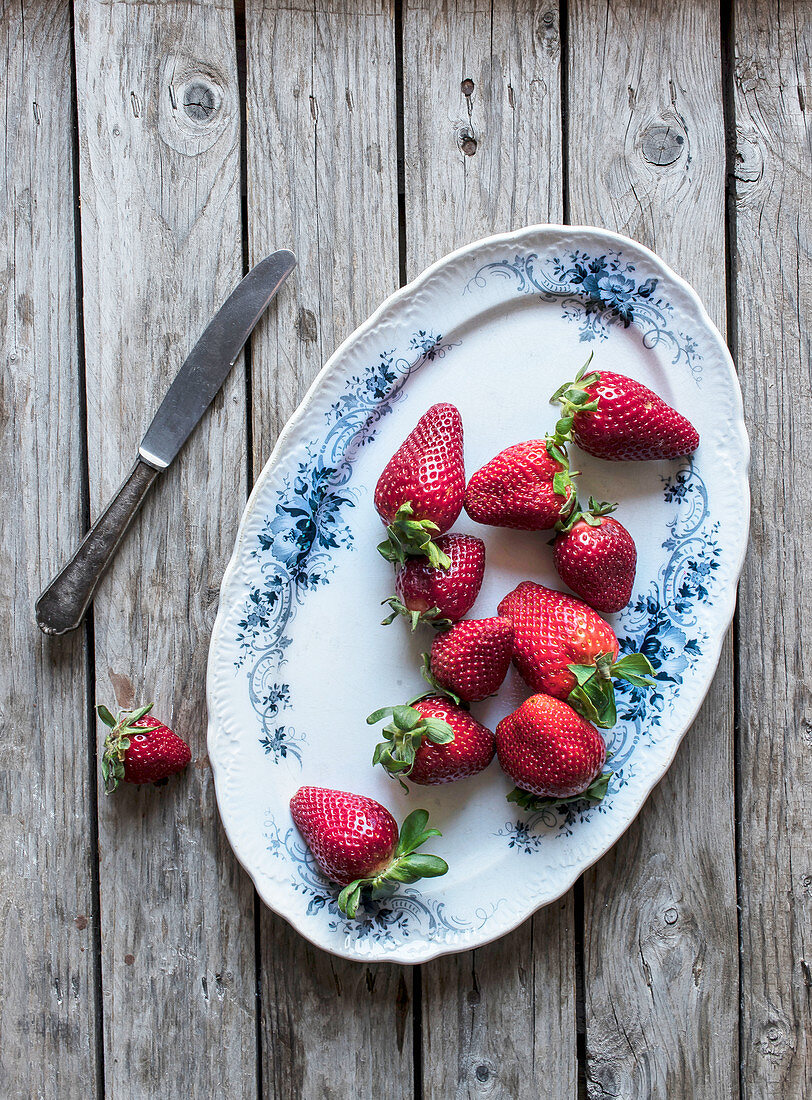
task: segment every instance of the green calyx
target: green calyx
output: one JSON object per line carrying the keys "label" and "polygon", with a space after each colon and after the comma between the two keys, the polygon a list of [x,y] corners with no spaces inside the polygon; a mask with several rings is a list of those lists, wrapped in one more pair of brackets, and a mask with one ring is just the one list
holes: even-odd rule
{"label": "green calyx", "polygon": [[125,768],[124,763],[126,752],[130,745],[130,736],[137,733],[143,733],[144,729],[133,724],[148,714],[154,704],[150,704],[130,711],[120,710],[115,718],[104,704],[97,705],[96,710],[100,719],[110,730],[105,739],[101,764],[102,775],[106,793],[112,793],[124,778]]}
{"label": "green calyx", "polygon": [[392,522],[387,528],[387,539],[378,545],[378,552],[387,560],[395,564],[404,564],[408,557],[425,556],[433,567],[448,570],[452,564],[449,557],[439,549],[433,540],[434,536],[441,533],[437,524],[430,520],[416,520],[411,502],[405,502],[398,510]]}
{"label": "green calyx", "polygon": [[588,721],[601,728],[612,728],[617,720],[617,716],[613,678],[622,679],[637,687],[650,687],[654,685],[653,675],[654,671],[648,659],[642,653],[630,654],[614,662],[610,653],[597,655],[594,665],[570,665],[566,667],[574,674],[577,682],[567,699],[568,704]]}
{"label": "green calyx", "polygon": [[447,630],[453,625],[451,620],[443,617],[440,609],[436,606],[425,611],[421,612],[408,609],[402,602],[394,596],[382,601],[382,606],[387,605],[393,610],[382,621],[382,625],[390,625],[399,615],[410,621],[411,628],[413,632],[420,623],[431,626],[438,630]]}
{"label": "green calyx", "polygon": [[576,489],[574,479],[578,475],[578,471],[571,470],[566,445],[567,440],[559,435],[557,431],[554,435],[546,435],[546,449],[549,457],[562,468],[553,475],[553,491],[564,498],[558,514],[563,518],[558,522],[564,522],[576,505]]}
{"label": "green calyx", "polygon": [[369,715],[366,720],[369,725],[374,725],[386,718],[393,720],[381,730],[384,740],[376,745],[373,756],[373,765],[381,764],[389,775],[399,780],[404,790],[408,789],[403,781],[411,772],[414,765],[416,753],[424,739],[438,745],[451,743],[454,739],[454,732],[448,723],[440,719],[423,715],[410,704],[426,696],[419,696],[406,704],[382,708]]}
{"label": "green calyx", "polygon": [[586,374],[595,353],[590,353],[588,359],[578,372],[573,382],[562,385],[551,397],[551,404],[560,403],[562,407],[562,414],[556,425],[555,436],[562,441],[571,441],[574,418],[578,413],[594,411],[598,409],[598,400],[588,393],[588,388],[596,383],[600,377],[598,372]]}
{"label": "green calyx", "polygon": [[569,532],[576,523],[582,520],[590,526],[597,527],[601,525],[601,517],[608,515],[617,508],[617,503],[599,502],[590,495],[588,508],[583,510],[577,500],[569,517],[556,525],[556,531],[563,533]]}
{"label": "green calyx", "polygon": [[600,801],[605,797],[610,779],[614,773],[610,771],[604,771],[596,777],[584,791],[579,794],[563,798],[545,797],[538,796],[517,787],[507,796],[507,801],[519,805],[522,809],[532,812],[550,808],[555,808],[584,800],[596,802]]}
{"label": "green calyx", "polygon": [[362,894],[366,894],[374,899],[390,896],[400,884],[410,884],[422,878],[441,876],[449,870],[445,860],[437,856],[428,854],[419,854],[415,851],[430,838],[442,836],[439,830],[427,827],[429,815],[425,809],[416,809],[406,817],[401,827],[398,841],[391,863],[375,876],[356,880],[343,888],[338,897],[338,907],[350,918],[355,918]]}
{"label": "green calyx", "polygon": [[436,678],[431,668],[430,657],[429,653],[423,652],[422,659],[421,674],[432,690],[431,694],[438,694],[448,697],[456,706],[462,706],[460,697],[449,689],[443,686]]}

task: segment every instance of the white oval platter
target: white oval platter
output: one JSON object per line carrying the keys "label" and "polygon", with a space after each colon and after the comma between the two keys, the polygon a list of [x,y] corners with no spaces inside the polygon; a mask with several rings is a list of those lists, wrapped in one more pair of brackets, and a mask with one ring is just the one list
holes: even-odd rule
{"label": "white oval platter", "polygon": [[[208,666],[209,750],[221,815],[231,844],[264,901],[314,944],[345,958],[420,963],[441,954],[475,948],[515,928],[537,908],[556,899],[620,837],[666,770],[707,692],[731,617],[748,528],[748,445],[738,384],[726,346],[692,289],[653,253],[625,237],[590,227],[536,226],[479,241],[446,257],[384,303],[331,357],[282,434],[245,508],[233,556],[223,582]],[[632,603],[611,620],[624,649],[644,651],[656,670],[657,686],[652,692],[619,691],[619,724],[607,735],[614,773],[604,802],[527,815],[504,798],[513,785],[494,763],[479,776],[443,788],[413,788],[409,795],[370,762],[377,732],[364,724],[367,713],[420,692],[419,654],[431,641],[427,627],[410,636],[405,620],[383,627],[381,601],[393,592],[393,570],[375,551],[383,531],[371,499],[379,473],[422,413],[436,401],[452,401],[462,412],[468,475],[508,444],[544,435],[556,422],[549,395],[576,372],[592,350],[595,368],[619,371],[645,382],[694,422],[702,441],[692,461],[609,464],[574,451],[582,495],[621,502],[617,515],[637,540],[638,568]],[[448,875],[405,888],[388,900],[368,904],[350,921],[336,908],[337,889],[321,877],[291,820],[288,799],[304,783],[375,796],[400,820],[413,808],[424,806],[443,835],[426,847],[449,863]],[[559,588],[547,535],[482,528],[462,514],[454,529],[474,531],[487,542],[486,577],[470,618],[494,615],[500,597],[528,577]],[[490,728],[529,694],[512,670],[498,696],[472,709]]]}

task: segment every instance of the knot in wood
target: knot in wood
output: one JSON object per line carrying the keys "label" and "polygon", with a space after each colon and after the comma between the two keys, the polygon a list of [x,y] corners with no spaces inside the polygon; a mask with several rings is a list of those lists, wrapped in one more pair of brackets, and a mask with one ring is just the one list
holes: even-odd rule
{"label": "knot in wood", "polygon": [[461,81],[461,90],[464,96],[469,97],[472,95],[475,86],[473,80],[466,78]]}
{"label": "knot in wood", "polygon": [[187,85],[183,94],[183,106],[185,113],[194,120],[200,122],[206,122],[216,113],[220,105],[213,88],[209,85],[197,80]]}
{"label": "knot in wood", "polygon": [[681,156],[685,143],[685,136],[675,124],[662,122],[649,125],[642,134],[642,149],[643,155],[650,163],[660,166],[665,166],[675,162]]}
{"label": "knot in wood", "polygon": [[678,913],[675,907],[670,907],[665,910],[664,915],[665,923],[672,925],[676,923],[678,918]]}

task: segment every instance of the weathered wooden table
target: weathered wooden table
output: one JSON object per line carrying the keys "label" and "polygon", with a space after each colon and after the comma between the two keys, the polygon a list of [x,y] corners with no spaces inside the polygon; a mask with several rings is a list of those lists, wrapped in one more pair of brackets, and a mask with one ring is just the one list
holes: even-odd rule
{"label": "weathered wooden table", "polygon": [[[4,1097],[496,1097],[802,1097],[810,1086],[812,723],[810,664],[812,457],[810,353],[810,18],[810,0],[687,0],[469,0],[453,3],[316,0],[308,5],[231,0],[0,0],[6,66],[2,79],[3,557],[0,634],[4,639],[1,757],[0,1093]],[[753,524],[736,628],[701,716],[633,828],[569,895],[493,946],[414,969],[350,964],[318,953],[258,903],[220,828],[205,747],[204,669],[219,586],[247,492],[282,426],[331,350],[393,289],[451,248],[490,232],[542,221],[600,224],[642,240],[693,283],[734,349],[753,443]],[[179,462],[159,484],[100,591],[88,629],[56,642],[38,635],[34,599],[125,473],[156,403],[202,327],[251,262],[278,246],[293,247],[301,265]],[[100,793],[92,702],[146,698],[192,742],[195,764],[172,788]]]}

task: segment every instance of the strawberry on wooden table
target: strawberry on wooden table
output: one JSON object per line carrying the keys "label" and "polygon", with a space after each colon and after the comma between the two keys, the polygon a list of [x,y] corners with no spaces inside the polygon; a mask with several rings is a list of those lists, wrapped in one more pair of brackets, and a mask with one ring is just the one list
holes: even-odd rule
{"label": "strawberry on wooden table", "polygon": [[566,453],[557,439],[550,437],[515,444],[502,451],[472,475],[465,492],[465,510],[472,520],[486,525],[525,530],[550,530],[570,511],[575,499],[573,483]]}
{"label": "strawberry on wooden table", "polygon": [[591,722],[605,728],[613,727],[617,718],[612,678],[621,678],[637,686],[650,686],[653,669],[643,654],[630,654],[618,660],[619,649],[617,638],[610,625],[591,608],[580,600],[531,581],[523,581],[498,604],[499,614],[512,620],[514,626],[513,661],[520,674],[533,690],[565,700]]}
{"label": "strawberry on wooden table", "polygon": [[455,405],[440,402],[428,409],[384,469],[377,483],[374,496],[375,507],[387,528],[387,538],[377,549],[389,562],[402,563],[410,556],[426,556],[432,566],[449,567],[449,558],[436,547],[435,536],[445,533],[457,519],[462,508],[465,486],[462,419]]}
{"label": "strawberry on wooden table", "polygon": [[478,773],[489,765],[495,753],[494,734],[471,716],[469,712],[444,695],[430,694],[398,706],[381,708],[366,718],[371,726],[389,717],[393,720],[382,730],[385,740],[376,745],[372,765],[381,764],[390,775],[399,779],[403,787],[403,777],[422,785],[437,785],[449,783]]}
{"label": "strawberry on wooden table", "polygon": [[449,533],[437,538],[435,544],[439,553],[447,558],[449,563],[446,569],[433,565],[424,557],[412,557],[396,568],[396,595],[385,601],[393,611],[382,621],[389,625],[399,614],[409,619],[413,631],[420,621],[441,628],[462,618],[474,604],[482,584],[485,565],[485,546],[482,540],[471,535],[460,533]]}
{"label": "strawberry on wooden table", "polygon": [[504,680],[512,657],[514,628],[511,620],[500,616],[481,620],[463,620],[437,636],[432,645],[425,675],[429,682],[459,700],[470,702],[482,700],[496,692]]}
{"label": "strawberry on wooden table", "polygon": [[109,729],[104,744],[102,759],[102,775],[107,793],[114,791],[120,781],[137,784],[156,783],[184,769],[190,761],[191,753],[188,744],[167,726],[149,714],[152,704],[132,710],[120,710],[115,718],[105,705],[98,705],[96,709],[100,719]]}
{"label": "strawberry on wooden table", "polygon": [[581,449],[597,457],[610,460],[638,460],[671,459],[692,454],[699,446],[699,434],[688,420],[665,402],[652,390],[634,379],[608,371],[586,373],[592,359],[591,355],[572,383],[566,383],[556,391],[551,400],[562,404],[562,415],[556,426],[556,434],[563,439],[571,438]]}
{"label": "strawberry on wooden table", "polygon": [[577,505],[568,521],[562,525],[554,543],[554,563],[559,576],[575,593],[596,610],[605,613],[618,612],[628,605],[631,596],[636,572],[637,552],[633,538],[622,524],[608,514],[616,508],[616,504],[598,503],[591,497],[588,509],[582,511]]}
{"label": "strawberry on wooden table", "polygon": [[343,887],[338,898],[338,907],[351,918],[355,916],[363,893],[374,899],[390,896],[400,883],[412,883],[424,877],[435,877],[446,873],[449,867],[441,857],[417,853],[417,849],[430,838],[442,835],[437,829],[427,828],[428,812],[422,809],[414,810],[404,821],[400,831],[394,818],[386,808],[374,799],[352,793],[316,787],[301,787],[290,801],[292,817],[323,874]]}
{"label": "strawberry on wooden table", "polygon": [[606,757],[606,746],[598,730],[565,702],[545,694],[538,694],[531,697],[498,724],[496,732],[497,755],[501,766],[518,786],[507,798],[527,809],[539,809],[546,805],[582,798],[600,800],[605,794],[611,772],[602,772]]}

